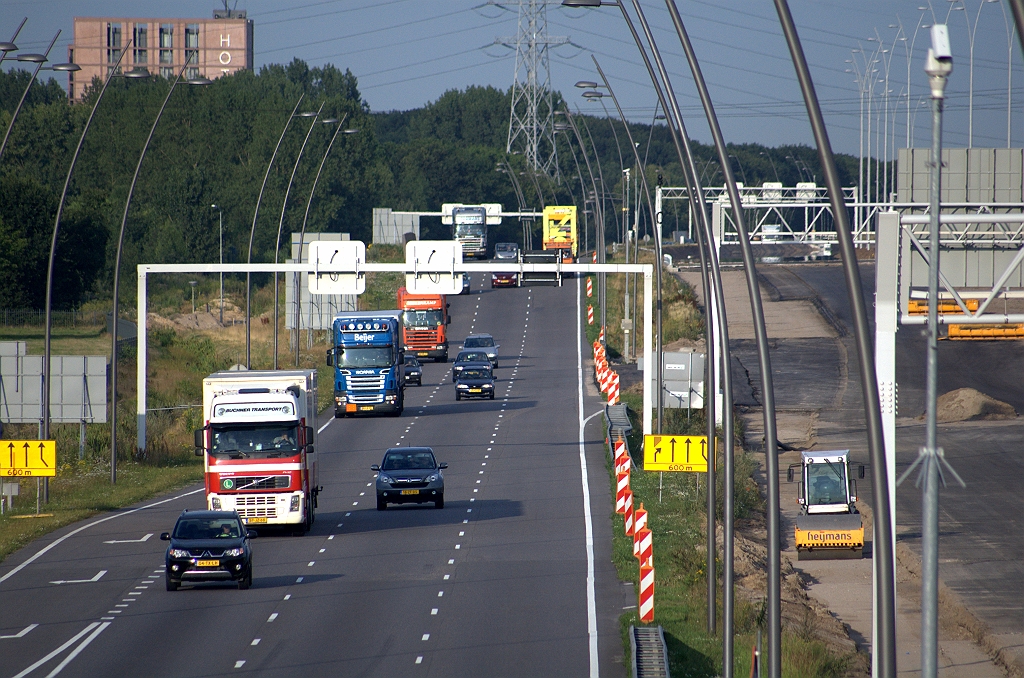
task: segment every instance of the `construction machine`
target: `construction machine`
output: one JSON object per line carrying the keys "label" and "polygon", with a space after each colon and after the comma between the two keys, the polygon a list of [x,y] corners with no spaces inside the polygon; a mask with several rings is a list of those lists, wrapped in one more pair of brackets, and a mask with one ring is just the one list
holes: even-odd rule
{"label": "construction machine", "polygon": [[[849,449],[839,451],[801,452],[801,463],[789,465],[787,480],[793,482],[798,467],[800,474],[797,499],[800,509],[795,528],[795,542],[799,560],[858,559],[862,557],[864,538],[863,522],[857,507],[856,481],[850,477]],[[859,465],[858,477],[864,479],[864,465]]]}

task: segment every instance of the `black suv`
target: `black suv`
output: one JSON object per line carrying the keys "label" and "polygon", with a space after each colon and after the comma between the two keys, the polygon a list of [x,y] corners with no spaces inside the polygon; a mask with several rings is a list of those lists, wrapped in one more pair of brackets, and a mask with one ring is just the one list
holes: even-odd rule
{"label": "black suv", "polygon": [[444,478],[442,470],[447,468],[447,463],[437,463],[431,447],[411,447],[409,448],[392,448],[387,450],[380,465],[372,465],[371,470],[377,471],[376,486],[377,510],[385,510],[389,503],[422,503],[433,502],[436,508],[440,509],[444,507]]}
{"label": "black suv", "polygon": [[172,533],[161,533],[160,539],[170,542],[165,558],[167,591],[175,591],[183,583],[210,581],[235,581],[239,589],[248,589],[252,583],[252,550],[249,540],[257,536],[255,531],[247,530],[236,511],[182,511]]}

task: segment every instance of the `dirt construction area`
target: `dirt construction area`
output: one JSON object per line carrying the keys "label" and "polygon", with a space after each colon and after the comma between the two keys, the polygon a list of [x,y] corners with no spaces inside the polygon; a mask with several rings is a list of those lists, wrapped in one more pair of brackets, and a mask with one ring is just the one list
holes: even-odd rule
{"label": "dirt construction area", "polygon": [[[868,462],[858,368],[840,267],[836,264],[765,265],[759,269],[775,389],[779,441],[792,450],[779,454],[784,598],[795,602],[805,595],[802,606],[783,603],[784,625],[799,630],[802,626],[841,649],[845,643],[861,652],[864,662],[851,668],[851,675],[868,675],[872,642],[871,475],[859,481],[859,506],[866,527],[864,557],[858,560],[798,560],[792,540],[797,512],[797,484],[786,482],[786,467],[801,460],[799,450],[849,449],[854,465]],[[970,577],[945,562],[941,565],[939,675],[948,678],[983,678],[1022,674],[1013,646],[1020,647],[1022,624],[1002,623],[1003,610],[968,609],[961,580]],[[920,623],[919,493],[911,479],[901,488],[897,503],[897,663],[900,677],[920,674]],[[744,273],[738,269],[726,269],[723,274],[732,356],[734,399],[745,427],[746,447],[756,453],[764,449],[762,397],[753,326]],[[943,389],[940,381],[939,421],[966,427],[1017,425],[1015,406],[974,388]],[[747,525],[738,525],[737,558],[752,565],[736,564],[738,595],[764,596],[764,521]],[[909,396],[901,405],[898,439],[924,437],[921,399]],[[702,300],[699,270],[680,270],[674,273],[697,290]],[[866,288],[873,289],[873,268],[862,267]],[[897,457],[897,473],[910,464]],[[949,540],[944,522],[941,540]],[[762,454],[760,483],[764,486]],[[922,372],[925,353],[919,353]],[[834,623],[822,623],[823,615]]]}

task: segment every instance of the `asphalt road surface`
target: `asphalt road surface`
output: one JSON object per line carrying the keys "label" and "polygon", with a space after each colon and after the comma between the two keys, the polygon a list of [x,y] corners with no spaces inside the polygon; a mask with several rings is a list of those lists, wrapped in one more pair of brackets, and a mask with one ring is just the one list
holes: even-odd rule
{"label": "asphalt road surface", "polygon": [[[561,288],[491,290],[478,275],[472,295],[451,297],[453,342],[472,332],[490,332],[501,346],[495,401],[455,401],[449,364],[425,364],[422,387],[409,387],[402,418],[321,419],[320,454],[322,491],[314,529],[302,538],[264,532],[254,543],[254,586],[245,592],[217,583],[164,591],[162,532],[170,529],[181,509],[205,507],[203,489],[196,487],[68,527],[36,541],[0,564],[0,674],[11,676],[341,676],[625,676],[618,616],[634,601],[631,588],[619,583],[611,563],[611,499],[599,416],[589,420],[581,443],[581,419],[601,410],[600,401],[583,393],[578,351],[577,280]],[[376,511],[371,467],[389,446],[428,445],[446,463],[446,507],[408,505]]]}

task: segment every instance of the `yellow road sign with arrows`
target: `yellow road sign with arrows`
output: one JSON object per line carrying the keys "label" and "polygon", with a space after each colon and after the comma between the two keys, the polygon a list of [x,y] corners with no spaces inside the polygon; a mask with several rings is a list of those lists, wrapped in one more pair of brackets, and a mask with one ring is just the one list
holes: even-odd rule
{"label": "yellow road sign with arrows", "polygon": [[662,435],[644,435],[644,463],[643,467],[645,471],[698,472],[708,472],[708,445],[706,436]]}
{"label": "yellow road sign with arrows", "polygon": [[56,475],[56,461],[55,440],[10,440],[0,442],[0,477],[39,477]]}

